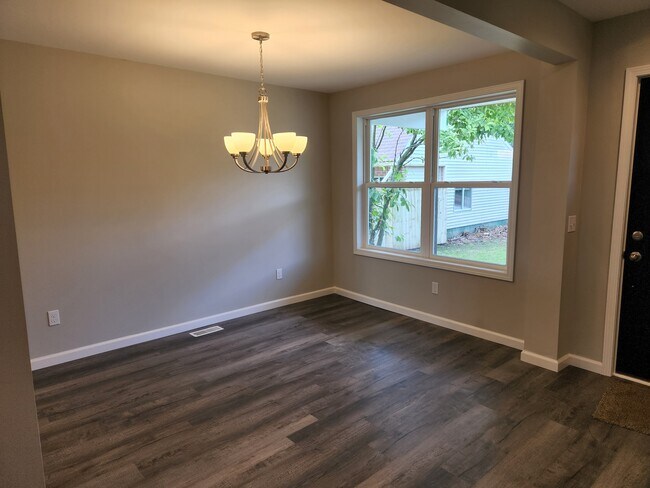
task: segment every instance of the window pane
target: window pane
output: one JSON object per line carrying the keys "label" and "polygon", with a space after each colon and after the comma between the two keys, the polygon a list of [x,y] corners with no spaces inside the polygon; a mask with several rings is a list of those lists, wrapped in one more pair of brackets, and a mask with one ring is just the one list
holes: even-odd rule
{"label": "window pane", "polygon": [[510,181],[512,177],[515,118],[515,99],[440,110],[438,156],[439,175],[442,181],[452,182],[473,181]]}
{"label": "window pane", "polygon": [[[448,189],[440,188],[436,190],[435,241],[434,254],[459,259],[502,265],[506,265],[507,253],[509,198],[509,188],[494,188]],[[471,205],[459,211],[456,203],[459,192],[471,198]]]}
{"label": "window pane", "polygon": [[426,116],[425,112],[420,112],[370,120],[370,133],[369,148],[371,171],[371,181],[375,182],[424,181],[425,147],[425,130]]}
{"label": "window pane", "polygon": [[375,246],[414,252],[419,252],[421,245],[421,205],[422,191],[418,188],[369,188],[368,198],[369,212],[368,244]]}
{"label": "window pane", "polygon": [[454,204],[454,210],[458,210],[462,209],[462,193],[463,193],[462,189],[456,189],[455,191]]}

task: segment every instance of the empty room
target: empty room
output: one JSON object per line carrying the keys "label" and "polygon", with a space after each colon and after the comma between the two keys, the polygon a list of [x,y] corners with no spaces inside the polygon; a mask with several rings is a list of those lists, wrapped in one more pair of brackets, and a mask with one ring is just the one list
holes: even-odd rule
{"label": "empty room", "polygon": [[0,488],[257,487],[649,488],[650,477],[650,0],[0,0]]}

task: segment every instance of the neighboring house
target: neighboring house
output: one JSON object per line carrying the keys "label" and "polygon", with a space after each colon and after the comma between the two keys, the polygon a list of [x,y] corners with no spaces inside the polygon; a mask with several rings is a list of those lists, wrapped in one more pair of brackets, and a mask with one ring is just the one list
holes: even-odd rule
{"label": "neighboring house", "polygon": [[[508,143],[500,139],[490,138],[480,144],[476,144],[470,151],[473,160],[451,159],[443,155],[439,159],[439,179],[446,181],[459,183],[456,188],[442,189],[438,190],[437,232],[437,244],[445,244],[447,240],[464,232],[473,232],[479,228],[490,228],[502,225],[507,225],[509,189],[463,188],[462,181],[486,181],[509,180],[511,177],[513,149]],[[382,246],[405,250],[418,248],[420,244],[420,219],[421,197],[418,192],[411,192],[408,199],[414,207],[411,211],[401,208],[394,213],[392,235],[386,236]],[[410,141],[410,136],[403,133],[400,128],[389,127],[386,131],[378,152],[379,157],[390,162],[405,149]],[[422,145],[414,153],[406,165],[407,169],[404,181],[424,181],[424,146]],[[375,177],[382,178],[386,174],[378,168],[374,172]],[[399,236],[404,240],[398,241],[394,236]]]}

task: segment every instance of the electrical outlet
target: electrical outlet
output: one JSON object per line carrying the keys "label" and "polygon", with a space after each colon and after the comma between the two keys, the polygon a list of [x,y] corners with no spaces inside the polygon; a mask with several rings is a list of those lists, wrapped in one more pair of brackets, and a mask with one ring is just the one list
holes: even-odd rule
{"label": "electrical outlet", "polygon": [[439,290],[439,286],[438,282],[432,282],[432,287],[431,291],[433,295],[434,294],[437,295]]}
{"label": "electrical outlet", "polygon": [[276,279],[279,280],[283,279],[283,269],[281,268],[277,268],[276,271]]}
{"label": "electrical outlet", "polygon": [[570,232],[575,232],[577,227],[577,217],[576,215],[572,215],[568,217],[568,219],[567,232],[572,233]]}
{"label": "electrical outlet", "polygon": [[60,320],[60,314],[59,310],[53,310],[47,312],[48,322],[49,327],[53,326],[60,325],[61,321]]}

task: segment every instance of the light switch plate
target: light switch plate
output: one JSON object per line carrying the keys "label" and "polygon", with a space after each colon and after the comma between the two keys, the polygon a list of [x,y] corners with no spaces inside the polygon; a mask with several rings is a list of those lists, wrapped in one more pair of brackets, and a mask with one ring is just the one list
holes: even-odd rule
{"label": "light switch plate", "polygon": [[577,217],[576,215],[572,215],[568,217],[568,219],[567,232],[572,233],[570,232],[575,232],[577,228]]}

